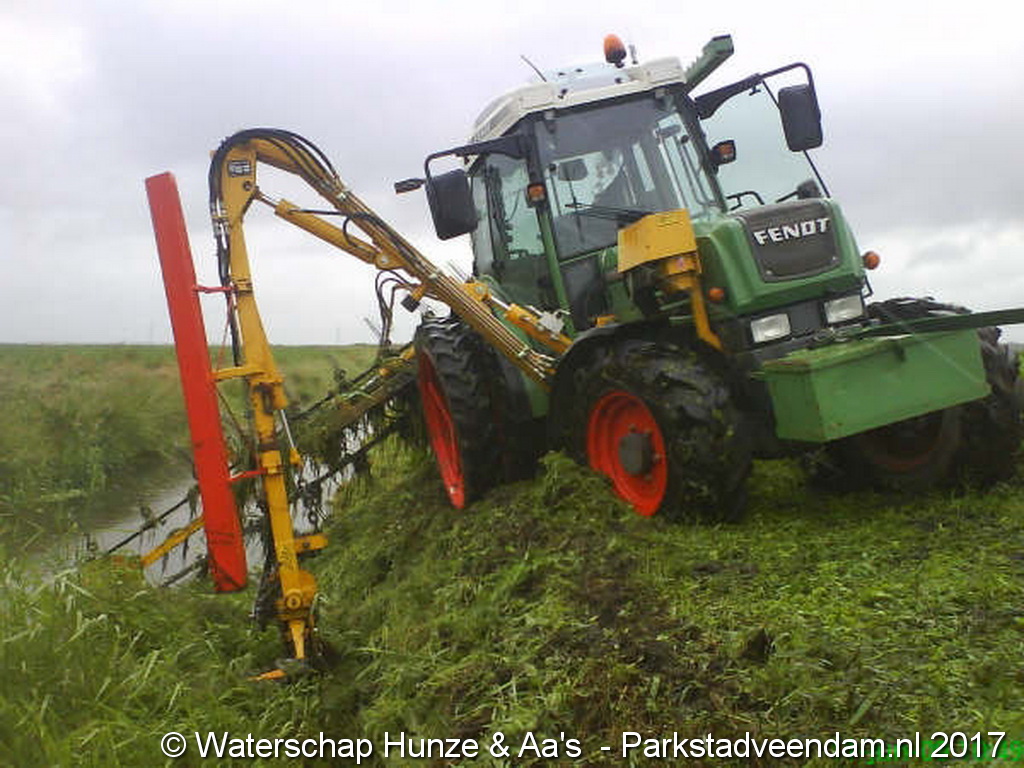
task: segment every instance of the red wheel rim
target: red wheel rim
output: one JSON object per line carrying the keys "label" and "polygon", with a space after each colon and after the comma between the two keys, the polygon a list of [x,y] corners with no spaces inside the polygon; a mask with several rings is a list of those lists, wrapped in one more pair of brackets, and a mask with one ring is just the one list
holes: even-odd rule
{"label": "red wheel rim", "polygon": [[[587,452],[589,464],[593,469],[609,476],[617,494],[631,504],[636,512],[643,516],[653,516],[663,501],[668,483],[668,476],[664,438],[655,418],[643,400],[627,392],[616,390],[602,396],[591,409],[587,429]],[[643,473],[632,473],[623,465],[620,450],[623,439],[638,432],[650,441],[650,466]]]}
{"label": "red wheel rim", "polygon": [[460,510],[464,507],[466,498],[464,477],[454,422],[439,383],[434,366],[427,356],[420,354],[418,358],[418,382],[424,416],[431,445],[436,457],[441,477],[452,504]]}
{"label": "red wheel rim", "polygon": [[876,429],[862,434],[859,438],[866,454],[877,464],[886,470],[894,472],[909,472],[926,464],[941,447],[946,418],[950,418],[945,411],[926,415]]}

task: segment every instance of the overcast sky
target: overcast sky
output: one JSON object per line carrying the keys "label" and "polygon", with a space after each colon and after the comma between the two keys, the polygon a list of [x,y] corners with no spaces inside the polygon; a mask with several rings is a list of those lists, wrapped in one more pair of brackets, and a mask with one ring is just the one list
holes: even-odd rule
{"label": "overcast sky", "polygon": [[[361,197],[438,262],[468,261],[468,238],[442,245],[433,237],[423,193],[395,197],[392,182],[419,173],[426,153],[465,141],[475,116],[494,96],[535,79],[521,53],[544,69],[600,60],[603,35],[614,31],[637,46],[641,59],[675,55],[688,63],[713,34],[732,33],[737,53],[709,86],[801,59],[812,67],[822,107],[826,142],[817,155],[819,167],[854,228],[860,247],[880,252],[883,266],[871,278],[878,296],[929,294],[984,310],[1024,305],[1024,52],[1017,3],[912,2],[803,3],[565,2],[298,2],[143,0],[61,2],[2,0],[0,4],[0,265],[0,342],[170,342],[170,331],[143,185],[145,177],[170,169],[178,178],[201,282],[216,283],[205,181],[209,153],[226,136],[244,127],[269,126],[294,130],[318,144]],[[258,299],[272,342],[327,343],[370,340],[362,318],[375,315],[371,269],[258,210],[247,223]],[[223,306],[209,298],[208,333],[219,336]]]}

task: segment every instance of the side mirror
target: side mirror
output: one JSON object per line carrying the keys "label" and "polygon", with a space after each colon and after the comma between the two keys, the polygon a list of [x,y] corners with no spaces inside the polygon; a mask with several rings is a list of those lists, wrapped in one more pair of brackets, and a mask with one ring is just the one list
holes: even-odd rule
{"label": "side mirror", "polygon": [[455,169],[427,179],[426,184],[427,199],[432,216],[437,236],[443,241],[474,231],[478,221],[467,174],[463,169]]}
{"label": "side mirror", "polygon": [[778,94],[778,102],[787,145],[792,152],[803,151],[819,147],[823,141],[820,110],[813,87],[809,83],[780,88]]}

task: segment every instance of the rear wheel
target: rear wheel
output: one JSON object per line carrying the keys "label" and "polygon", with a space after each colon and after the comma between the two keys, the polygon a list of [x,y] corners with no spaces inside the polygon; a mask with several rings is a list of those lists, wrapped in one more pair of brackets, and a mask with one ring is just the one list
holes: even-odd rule
{"label": "rear wheel", "polygon": [[1014,474],[1018,462],[1020,445],[1024,431],[1022,423],[1022,383],[1020,379],[1018,354],[1007,345],[999,343],[1000,329],[993,327],[979,329],[982,358],[991,392],[986,398],[964,405],[964,432],[962,448],[957,460],[966,481],[984,485],[1007,479]]}
{"label": "rear wheel", "polygon": [[959,408],[951,408],[892,424],[838,441],[829,447],[833,468],[840,473],[827,478],[829,484],[836,482],[849,487],[873,487],[890,490],[914,492],[927,489],[950,477],[954,457],[960,445],[961,429],[961,413]]}
{"label": "rear wheel", "polygon": [[[953,408],[890,425],[829,445],[826,466],[818,467],[817,480],[823,485],[850,487],[870,486],[909,491],[920,491],[939,484],[960,481],[988,484],[1012,475],[1016,467],[1018,451],[1024,431],[1021,418],[1022,408],[1017,356],[1007,345],[999,343],[1000,329],[992,327],[978,329],[979,343],[987,381],[993,391],[987,397]],[[969,310],[959,306],[939,303],[927,298],[898,298],[868,306],[868,316],[887,322],[945,315],[969,314]]]}
{"label": "rear wheel", "polygon": [[739,519],[745,504],[745,481],[751,466],[751,449],[742,417],[732,402],[728,386],[693,351],[672,344],[627,340],[610,348],[598,349],[575,371],[572,404],[567,415],[570,450],[576,458],[609,477],[617,494],[631,504],[638,514],[725,520]]}
{"label": "rear wheel", "polygon": [[493,418],[489,353],[475,333],[455,317],[442,319],[428,318],[418,328],[415,336],[418,370],[418,383],[424,419],[443,484],[453,506],[460,509],[483,493],[497,481],[499,474],[499,453]]}

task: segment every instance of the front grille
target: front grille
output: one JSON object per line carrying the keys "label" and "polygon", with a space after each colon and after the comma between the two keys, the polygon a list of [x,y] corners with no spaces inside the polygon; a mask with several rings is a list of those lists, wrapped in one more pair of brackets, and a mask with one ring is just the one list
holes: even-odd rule
{"label": "front grille", "polygon": [[830,269],[838,264],[839,258],[833,220],[825,204],[817,200],[805,200],[765,206],[734,214],[744,225],[754,258],[763,279],[767,282],[776,282],[815,275]]}

